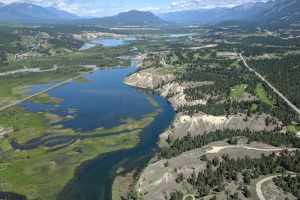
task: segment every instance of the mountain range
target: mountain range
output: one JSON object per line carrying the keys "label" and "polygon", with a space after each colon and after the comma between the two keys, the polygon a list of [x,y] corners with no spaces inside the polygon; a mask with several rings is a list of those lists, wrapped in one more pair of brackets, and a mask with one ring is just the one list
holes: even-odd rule
{"label": "mountain range", "polygon": [[300,0],[283,0],[281,1],[280,1],[274,6],[257,16],[256,21],[260,23],[265,23],[267,22],[269,26],[278,27],[299,27],[300,25]]}
{"label": "mountain range", "polygon": [[213,24],[229,20],[244,21],[251,22],[256,25],[257,24],[269,26],[283,26],[287,27],[294,26],[300,26],[300,0],[270,0],[266,2],[253,2],[247,3],[231,8],[221,7],[209,9],[203,9],[183,11],[164,13],[159,13],[155,15],[151,12],[134,11],[123,12],[111,17],[106,17],[87,19],[80,18],[79,16],[51,7],[46,7],[46,8],[29,3],[14,3],[7,5],[0,2],[0,23],[33,23],[40,22],[45,23],[62,21],[66,22],[67,21],[77,24],[94,24],[106,26],[159,25],[169,23],[181,22],[182,23]]}
{"label": "mountain range", "polygon": [[46,8],[29,3],[15,3],[7,5],[1,4],[0,5],[0,19],[1,21],[10,22],[26,22],[24,21],[40,22],[50,20],[72,20],[79,19],[79,17],[73,14],[69,13],[65,11],[59,10],[53,7],[48,7]]}
{"label": "mountain range", "polygon": [[163,13],[156,14],[163,19],[167,21],[176,22],[191,23],[195,23],[212,24],[224,21],[233,20],[248,20],[252,19],[271,8],[278,4],[278,1],[269,1],[267,2],[251,2],[247,3],[234,7],[230,8],[224,7],[218,7],[210,9],[205,9],[191,10],[175,12]]}
{"label": "mountain range", "polygon": [[229,8],[221,7],[210,9],[203,9],[183,11],[176,12],[162,13],[156,14],[164,20],[174,22],[190,23],[213,24],[231,20],[240,21],[246,21],[251,23],[255,25],[259,24],[265,26],[281,27],[300,26],[300,0],[270,0],[266,2],[251,2],[240,5],[235,7]]}

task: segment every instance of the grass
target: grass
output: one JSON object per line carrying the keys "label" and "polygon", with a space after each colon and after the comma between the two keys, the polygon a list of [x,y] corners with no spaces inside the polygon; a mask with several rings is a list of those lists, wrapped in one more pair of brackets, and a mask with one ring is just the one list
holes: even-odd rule
{"label": "grass", "polygon": [[159,105],[155,100],[150,97],[147,97],[148,101],[153,105],[151,106],[158,107]]}
{"label": "grass", "polygon": [[267,95],[265,89],[262,85],[262,83],[258,83],[255,89],[255,92],[257,96],[258,96],[260,100],[269,105],[272,107],[274,107],[275,103],[267,97]]}
{"label": "grass", "polygon": [[173,56],[170,58],[170,62],[173,66],[175,62],[179,61],[179,60],[178,56]]}
{"label": "grass", "polygon": [[47,120],[43,113],[29,113],[23,108],[16,107],[12,107],[7,109],[0,112],[0,120],[1,124],[0,125],[3,125],[7,127],[11,127],[14,129],[14,133],[10,134],[10,139],[15,139],[19,142],[22,143],[34,138],[41,136],[49,127],[46,123]]}
{"label": "grass", "polygon": [[158,72],[166,74],[172,74],[176,72],[178,72],[182,73],[186,72],[186,67],[163,67],[165,68],[161,68],[157,69]]}
{"label": "grass", "polygon": [[245,89],[246,89],[248,85],[246,84],[241,84],[239,85],[238,85],[232,88],[231,91],[230,97],[239,99],[244,97]]}
{"label": "grass", "polygon": [[266,37],[269,35],[266,33],[255,33],[253,34],[239,34],[235,35],[225,36],[226,37],[239,37],[243,38],[248,37]]}
{"label": "grass", "polygon": [[236,61],[234,62],[229,66],[234,67],[236,68],[239,69],[241,68],[241,64],[240,66],[239,61]]}
{"label": "grass", "polygon": [[22,96],[21,94],[17,94],[13,92],[13,89],[19,86],[18,84],[0,84],[0,105],[3,105],[11,103],[16,99],[21,98]]}
{"label": "grass", "polygon": [[294,125],[288,125],[286,128],[287,130],[292,132],[296,132],[300,131],[300,126]]}
{"label": "grass", "polygon": [[46,93],[42,93],[30,99],[30,101],[34,102],[32,103],[40,104],[44,104],[49,103],[58,104],[62,101],[63,101],[62,99],[58,99],[50,96]]}
{"label": "grass", "polygon": [[252,104],[251,109],[253,111],[257,110],[258,105],[256,104]]}

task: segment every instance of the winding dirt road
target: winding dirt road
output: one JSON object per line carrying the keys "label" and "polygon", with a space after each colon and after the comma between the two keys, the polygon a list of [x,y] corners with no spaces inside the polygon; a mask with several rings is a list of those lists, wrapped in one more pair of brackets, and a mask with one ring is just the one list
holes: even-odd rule
{"label": "winding dirt road", "polygon": [[273,86],[261,75],[249,66],[246,62],[242,55],[243,54],[239,54],[240,58],[242,59],[244,64],[249,70],[253,72],[263,81],[269,85],[269,87],[271,87],[273,91],[279,95],[283,100],[299,114],[300,114],[300,109],[298,108],[293,104],[281,93]]}
{"label": "winding dirt road", "polygon": [[[263,195],[261,188],[262,184],[266,182],[271,180],[276,177],[283,176],[281,175],[275,175],[273,176],[267,177],[259,181],[256,185],[256,191],[259,199],[262,200],[266,200],[264,196]],[[296,175],[291,175],[294,176]]]}
{"label": "winding dirt road", "polygon": [[277,175],[273,176],[267,177],[259,181],[256,185],[256,191],[259,199],[262,200],[266,200],[264,196],[263,195],[261,188],[262,184],[266,182],[271,180],[276,177],[277,177],[282,175]]}

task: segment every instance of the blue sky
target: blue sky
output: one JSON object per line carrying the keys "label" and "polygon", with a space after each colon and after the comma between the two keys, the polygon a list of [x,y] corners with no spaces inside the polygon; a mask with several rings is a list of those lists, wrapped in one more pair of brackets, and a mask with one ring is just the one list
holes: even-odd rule
{"label": "blue sky", "polygon": [[27,2],[42,6],[51,6],[76,14],[80,16],[92,16],[96,17],[109,16],[117,14],[120,12],[131,10],[151,11],[155,13],[176,11],[183,10],[188,10],[204,8],[211,8],[221,6],[226,7],[230,7],[244,3],[249,2],[264,1],[266,0],[180,0],[127,0],[0,0],[0,2],[7,4],[17,2]]}

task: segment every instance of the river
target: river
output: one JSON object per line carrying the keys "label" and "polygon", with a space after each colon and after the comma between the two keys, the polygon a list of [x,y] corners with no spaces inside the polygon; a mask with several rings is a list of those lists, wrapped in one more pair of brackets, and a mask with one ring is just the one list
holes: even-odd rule
{"label": "river", "polygon": [[[124,168],[122,175],[135,169],[141,170],[158,149],[157,144],[158,137],[170,123],[174,117],[175,113],[171,105],[164,99],[156,94],[146,90],[139,90],[123,83],[122,81],[129,73],[133,73],[137,69],[135,60],[130,67],[121,69],[115,69],[99,70],[82,77],[91,80],[90,82],[73,82],[47,92],[50,96],[64,100],[59,103],[59,107],[55,107],[51,104],[35,104],[31,102],[26,102],[19,105],[31,112],[49,112],[62,116],[72,115],[74,117],[69,120],[59,122],[53,125],[62,125],[66,128],[83,131],[91,131],[98,127],[111,128],[119,125],[123,123],[120,119],[124,119],[130,117],[134,119],[141,119],[143,115],[151,113],[159,108],[163,110],[156,116],[154,121],[140,132],[140,141],[137,146],[131,149],[121,150],[100,155],[98,157],[83,163],[77,168],[75,175],[56,197],[60,200],[83,200],[88,199],[107,200],[111,199],[111,188],[113,181],[116,176],[116,170],[121,167]],[[37,144],[27,144],[25,148],[35,148],[39,146],[55,145],[70,142],[74,137],[65,138],[56,138],[58,143],[47,143],[47,141],[35,140]],[[154,107],[146,98],[150,97],[158,103],[160,107]],[[42,88],[41,86],[35,86],[30,89],[36,92]],[[17,144],[13,144],[16,149],[23,149]],[[101,137],[104,135],[94,136],[95,137]]]}

